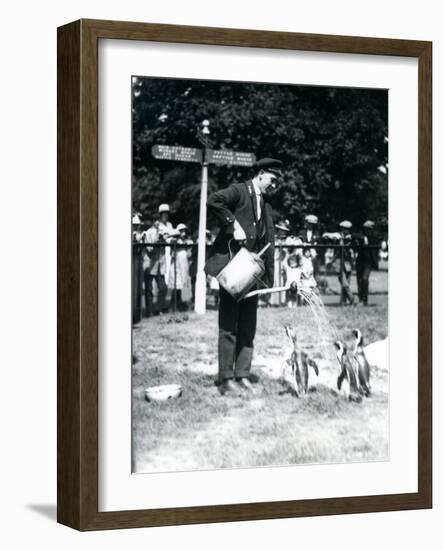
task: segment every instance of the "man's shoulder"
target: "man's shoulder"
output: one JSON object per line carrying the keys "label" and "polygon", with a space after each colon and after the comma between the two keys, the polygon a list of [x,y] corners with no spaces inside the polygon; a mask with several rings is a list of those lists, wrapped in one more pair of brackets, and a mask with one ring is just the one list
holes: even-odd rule
{"label": "man's shoulder", "polygon": [[231,186],[228,186],[239,191],[240,192],[248,192],[248,188],[251,188],[252,190],[252,182],[248,181],[245,181],[241,182],[235,182],[229,185]]}
{"label": "man's shoulder", "polygon": [[234,199],[240,199],[240,197],[244,197],[248,196],[251,191],[252,193],[252,186],[251,182],[244,181],[246,182],[234,182],[230,184],[224,188],[219,191],[230,198]]}

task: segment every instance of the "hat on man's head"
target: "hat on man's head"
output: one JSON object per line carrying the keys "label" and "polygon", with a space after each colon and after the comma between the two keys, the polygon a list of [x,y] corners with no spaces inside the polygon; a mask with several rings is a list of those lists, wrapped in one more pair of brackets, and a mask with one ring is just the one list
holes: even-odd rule
{"label": "hat on man's head", "polygon": [[187,230],[187,226],[183,223],[181,223],[177,225],[176,230],[180,231],[185,230]]}
{"label": "hat on man's head", "polygon": [[318,223],[318,217],[312,214],[305,216],[305,220],[307,223],[316,224]]}
{"label": "hat on man's head", "polygon": [[139,215],[138,214],[134,214],[132,218],[132,224],[135,225],[139,225],[141,224],[141,220]]}
{"label": "hat on man's head", "polygon": [[275,228],[286,232],[290,232],[290,224],[288,220],[283,220],[275,225]]}
{"label": "hat on man's head", "polygon": [[345,220],[339,223],[340,228],[341,227],[347,229],[351,229],[352,227],[352,223],[350,222],[351,221]]}
{"label": "hat on man's head", "polygon": [[160,204],[158,208],[158,212],[159,214],[165,212],[170,212],[170,208],[168,204],[164,203],[162,204]]}
{"label": "hat on man's head", "polygon": [[254,166],[257,170],[261,170],[275,174],[281,176],[283,175],[282,170],[283,164],[281,160],[270,158],[264,158],[255,162]]}
{"label": "hat on man's head", "polygon": [[372,220],[368,220],[363,223],[363,228],[371,229],[374,228],[375,224]]}

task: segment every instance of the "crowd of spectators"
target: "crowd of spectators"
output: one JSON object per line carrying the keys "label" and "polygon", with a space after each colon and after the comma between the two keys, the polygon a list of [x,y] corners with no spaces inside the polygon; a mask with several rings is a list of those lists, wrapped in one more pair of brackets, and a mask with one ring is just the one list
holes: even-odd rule
{"label": "crowd of spectators", "polygon": [[[263,295],[259,304],[264,307],[281,306],[294,307],[302,305],[299,289],[303,288],[311,291],[324,293],[328,292],[328,275],[337,274],[340,285],[340,305],[353,305],[355,301],[351,288],[351,278],[354,270],[357,278],[358,300],[362,305],[368,305],[369,280],[371,271],[377,269],[379,260],[388,260],[388,242],[375,237],[375,223],[368,219],[356,233],[350,221],[344,219],[333,232],[320,232],[318,216],[310,214],[305,217],[304,227],[294,232],[288,220],[282,220],[276,224],[274,287],[290,287],[289,290]],[[169,220],[170,210],[169,204],[159,204],[157,220],[143,219],[139,213],[133,213],[133,242],[146,246],[139,247],[142,255],[141,274],[145,307],[143,312],[146,317],[166,313],[172,308],[183,312],[191,308],[195,297],[195,284],[197,269],[197,241],[192,239],[187,224],[179,223],[175,228]],[[216,277],[207,276],[207,291],[217,307],[219,286]],[[210,246],[216,237],[209,229],[206,233],[206,245]]]}

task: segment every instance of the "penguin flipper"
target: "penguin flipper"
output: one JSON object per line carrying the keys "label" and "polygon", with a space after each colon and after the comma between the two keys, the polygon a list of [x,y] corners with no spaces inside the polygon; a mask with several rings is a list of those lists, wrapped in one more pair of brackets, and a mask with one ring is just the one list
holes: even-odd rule
{"label": "penguin flipper", "polygon": [[317,377],[319,375],[319,371],[318,366],[315,360],[309,359],[309,363],[308,363],[313,369]]}
{"label": "penguin flipper", "polygon": [[342,370],[340,374],[337,379],[337,387],[340,392],[341,388],[343,382],[346,377],[347,379],[347,374],[345,370]]}

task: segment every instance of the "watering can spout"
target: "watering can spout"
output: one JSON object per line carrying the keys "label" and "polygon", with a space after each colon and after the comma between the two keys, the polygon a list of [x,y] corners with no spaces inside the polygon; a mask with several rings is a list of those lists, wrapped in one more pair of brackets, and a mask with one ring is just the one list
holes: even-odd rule
{"label": "watering can spout", "polygon": [[242,299],[247,299],[257,295],[263,295],[270,294],[278,292],[288,291],[290,289],[290,285],[286,285],[286,286],[259,289],[252,291],[248,292]]}

